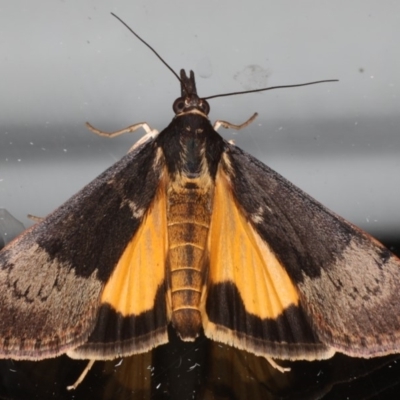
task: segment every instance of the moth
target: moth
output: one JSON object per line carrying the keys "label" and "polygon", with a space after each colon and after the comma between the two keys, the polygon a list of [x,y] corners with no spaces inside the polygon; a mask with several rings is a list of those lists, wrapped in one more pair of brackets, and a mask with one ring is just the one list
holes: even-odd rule
{"label": "moth", "polygon": [[374,238],[330,211],[277,173],[218,134],[217,127],[236,127],[222,120],[211,125],[208,116],[210,108],[207,100],[197,95],[194,73],[180,70],[181,95],[173,104],[175,118],[160,134],[142,122],[112,135],[143,128],[147,133],[126,155],[51,214],[18,237],[0,252],[0,358],[38,360],[66,354],[76,359],[105,360],[147,351],[168,341],[167,326],[171,323],[183,341],[192,341],[203,331],[208,338],[269,358],[292,360],[316,360],[330,358],[337,352],[356,357],[375,357],[400,352],[400,260]]}

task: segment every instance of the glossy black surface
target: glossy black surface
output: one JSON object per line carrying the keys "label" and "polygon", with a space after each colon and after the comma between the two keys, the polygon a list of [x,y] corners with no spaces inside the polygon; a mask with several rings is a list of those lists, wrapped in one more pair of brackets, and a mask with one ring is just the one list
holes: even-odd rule
{"label": "glossy black surface", "polygon": [[[328,361],[310,362],[279,363],[285,366],[290,366],[291,371],[283,374],[276,370],[264,359],[209,340],[202,336],[193,343],[184,343],[176,335],[173,329],[169,329],[170,343],[159,347],[151,352],[120,360],[96,363],[85,379],[75,391],[67,391],[66,387],[74,382],[86,366],[86,361],[72,360],[65,356],[38,362],[0,360],[0,399],[14,400],[37,399],[85,399],[92,398],[106,400],[172,399],[177,400],[195,399],[216,400],[235,399],[239,400],[312,399],[348,399],[352,400],[365,399],[397,399],[400,391],[400,355],[395,355],[367,360],[351,358],[338,354]],[[392,239],[379,238],[394,252],[400,254],[400,243]],[[5,225],[11,229],[19,224],[11,216],[7,216]]]}

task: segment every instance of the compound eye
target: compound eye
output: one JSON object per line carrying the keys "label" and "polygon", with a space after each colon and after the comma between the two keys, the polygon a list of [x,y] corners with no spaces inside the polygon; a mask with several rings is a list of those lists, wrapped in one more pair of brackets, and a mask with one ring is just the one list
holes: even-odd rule
{"label": "compound eye", "polygon": [[204,114],[208,115],[210,111],[210,107],[207,101],[205,100],[200,100],[199,104],[199,108],[204,112]]}
{"label": "compound eye", "polygon": [[173,104],[173,109],[176,115],[184,111],[185,107],[185,102],[183,97],[176,99]]}

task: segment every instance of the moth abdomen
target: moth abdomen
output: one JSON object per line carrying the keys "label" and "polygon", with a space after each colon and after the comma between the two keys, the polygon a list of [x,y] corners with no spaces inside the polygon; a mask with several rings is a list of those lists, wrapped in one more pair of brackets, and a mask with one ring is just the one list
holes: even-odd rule
{"label": "moth abdomen", "polygon": [[167,213],[168,227],[168,249],[169,289],[168,294],[170,298],[168,302],[171,306],[171,321],[182,340],[194,340],[199,334],[202,328],[202,320],[200,307],[207,267],[205,257],[210,221],[211,192],[194,186],[188,190],[185,182],[185,187],[177,190],[176,185],[168,191],[168,209]]}

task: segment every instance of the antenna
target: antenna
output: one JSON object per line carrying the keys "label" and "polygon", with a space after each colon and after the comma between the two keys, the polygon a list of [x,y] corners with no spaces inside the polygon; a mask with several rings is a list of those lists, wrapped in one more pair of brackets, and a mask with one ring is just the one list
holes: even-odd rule
{"label": "antenna", "polygon": [[[331,79],[329,80],[323,80],[310,82],[306,83],[289,85],[284,85],[269,87],[258,89],[244,91],[240,91],[214,95],[202,98],[203,100],[207,100],[215,98],[251,93],[260,92],[270,90],[286,88],[290,88],[311,85],[322,83],[333,82],[337,82],[339,79]],[[146,46],[158,57],[161,61],[174,75],[185,89],[187,94],[189,93],[188,89],[183,81],[173,69],[168,64],[160,55],[156,50],[137,34],[131,27],[115,14],[111,12],[111,15],[117,19],[133,34]]]}
{"label": "antenna", "polygon": [[286,88],[290,88],[304,86],[330,82],[335,82],[340,81],[337,79],[332,79],[328,80],[323,80],[310,82],[299,84],[285,85],[275,86],[257,89],[244,91],[233,92],[222,94],[214,95],[202,98],[205,100],[213,99],[213,98],[230,96],[242,94],[259,92],[264,91],[278,89]]}
{"label": "antenna", "polygon": [[184,84],[178,75],[168,64],[160,55],[156,50],[143,39],[126,23],[120,18],[118,16],[111,12],[111,15],[115,17],[117,19],[132,33],[146,46],[158,57],[161,61],[175,76],[182,84]]}

